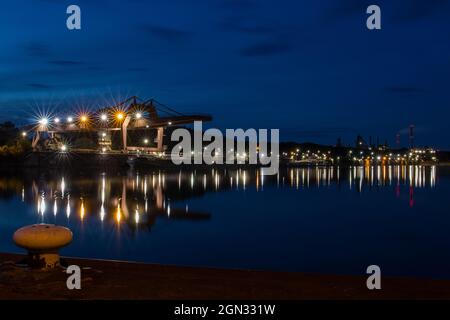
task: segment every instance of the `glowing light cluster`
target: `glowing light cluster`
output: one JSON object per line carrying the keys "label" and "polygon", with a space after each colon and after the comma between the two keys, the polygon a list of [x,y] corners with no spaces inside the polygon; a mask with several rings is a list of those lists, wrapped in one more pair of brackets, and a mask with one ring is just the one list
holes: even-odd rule
{"label": "glowing light cluster", "polygon": [[116,114],[116,118],[119,120],[123,120],[125,116],[123,112],[117,112]]}

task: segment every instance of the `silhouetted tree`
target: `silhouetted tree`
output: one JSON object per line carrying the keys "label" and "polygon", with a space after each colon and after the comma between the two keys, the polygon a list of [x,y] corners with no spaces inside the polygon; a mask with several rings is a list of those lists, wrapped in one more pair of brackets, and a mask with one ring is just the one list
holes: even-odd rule
{"label": "silhouetted tree", "polygon": [[17,138],[18,138],[19,132],[18,128],[15,127],[14,123],[7,121],[8,122],[0,123],[0,145],[9,145],[14,144]]}

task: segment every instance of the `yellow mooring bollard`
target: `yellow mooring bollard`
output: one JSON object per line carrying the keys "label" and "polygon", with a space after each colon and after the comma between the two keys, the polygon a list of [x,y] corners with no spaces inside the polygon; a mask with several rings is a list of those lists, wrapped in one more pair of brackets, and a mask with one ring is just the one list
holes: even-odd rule
{"label": "yellow mooring bollard", "polygon": [[46,269],[54,268],[60,265],[60,258],[58,250],[71,243],[73,236],[72,232],[67,228],[49,224],[36,224],[34,225],[26,226],[19,229],[14,233],[13,238],[16,245],[25,249],[28,251],[28,265],[33,268]]}

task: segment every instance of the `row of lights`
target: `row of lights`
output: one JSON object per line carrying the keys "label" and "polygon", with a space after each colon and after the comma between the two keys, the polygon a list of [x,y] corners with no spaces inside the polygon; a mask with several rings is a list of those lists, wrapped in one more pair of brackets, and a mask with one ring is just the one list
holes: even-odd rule
{"label": "row of lights", "polygon": [[[48,125],[50,121],[48,118],[44,117],[45,118],[42,118],[38,121],[40,125],[44,127]],[[121,112],[117,112],[119,113],[116,113],[115,117],[120,121],[124,120],[125,116],[125,113]],[[88,116],[86,115],[81,115],[80,118],[80,122],[85,123],[89,120]],[[108,116],[104,113],[100,115],[100,120],[104,122],[108,121]],[[139,119],[143,118],[142,113],[138,112],[135,114],[135,118],[139,120]],[[73,123],[74,119],[70,116],[66,118],[67,122],[68,123]],[[53,120],[55,124],[59,124],[61,121],[61,119],[57,117]],[[168,121],[167,125],[172,125],[172,121]]]}
{"label": "row of lights", "polygon": [[[413,161],[419,161],[420,159],[418,154],[422,154],[431,153],[433,161],[437,161],[437,157],[433,156],[437,152],[433,149],[421,150],[415,149],[417,150],[413,150],[408,154],[403,155],[399,154],[394,155],[393,153],[385,154],[376,154],[372,151],[368,152],[361,151],[359,152],[360,158],[356,157],[353,150],[348,150],[348,158],[360,162],[366,160],[371,161],[375,160],[379,161],[384,160],[393,161],[403,161],[407,158]],[[292,161],[296,157],[301,156],[302,159],[310,159],[311,155],[317,159],[321,159],[328,160],[334,161],[331,151],[327,151],[328,155],[324,153],[322,155],[320,149],[315,153],[310,154],[310,150],[307,151],[300,154],[300,148],[290,152],[290,158]],[[283,152],[283,156],[288,156],[288,152]],[[340,161],[340,156],[335,159]],[[368,153],[370,155],[364,155]]]}
{"label": "row of lights", "polygon": [[[38,122],[39,122],[39,124],[43,126],[47,126],[50,122],[48,118],[41,118]],[[124,120],[125,116],[126,115],[122,112],[117,112],[119,113],[116,113],[115,117],[120,121]],[[84,123],[88,121],[89,119],[87,115],[83,115],[81,116],[80,117],[80,122]],[[108,116],[105,114],[101,114],[100,117],[101,121],[105,121],[104,122],[108,121]],[[142,113],[139,112],[135,114],[135,118],[139,120],[140,119],[142,118]],[[74,119],[70,116],[68,117],[67,118],[67,123],[73,123]],[[57,117],[57,118],[53,119],[55,124],[59,124],[61,121],[61,119]],[[172,125],[172,121],[170,121],[166,124],[171,125]]]}
{"label": "row of lights", "polygon": [[[49,120],[48,118],[44,117],[39,120],[39,124],[43,126],[44,126],[48,125],[50,121]],[[123,112],[118,112],[114,115],[119,121],[123,120],[125,117],[125,113]],[[89,119],[87,115],[81,115],[79,118],[81,122],[87,122]],[[100,120],[103,121],[108,121],[108,115],[104,113],[100,115]],[[143,116],[141,112],[137,112],[135,115],[136,120],[137,119],[141,119]],[[66,120],[67,122],[68,123],[72,123],[75,119],[71,116],[68,116]],[[60,118],[56,117],[53,122],[57,124],[61,122]]]}

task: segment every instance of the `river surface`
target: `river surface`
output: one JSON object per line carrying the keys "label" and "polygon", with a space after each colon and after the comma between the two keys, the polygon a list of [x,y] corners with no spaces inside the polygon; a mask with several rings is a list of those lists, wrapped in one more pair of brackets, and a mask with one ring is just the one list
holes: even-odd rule
{"label": "river surface", "polygon": [[74,233],[74,242],[61,252],[68,256],[135,261],[166,264],[341,274],[364,274],[368,265],[379,265],[384,275],[450,278],[450,168],[417,166],[376,166],[370,167],[335,168],[328,167],[283,168],[277,176],[261,176],[258,170],[239,170],[209,169],[202,171],[156,171],[107,174],[101,172],[88,174],[46,173],[33,173],[0,176],[0,252],[24,252],[13,244],[12,235],[17,228],[34,223],[53,223],[69,227]]}

